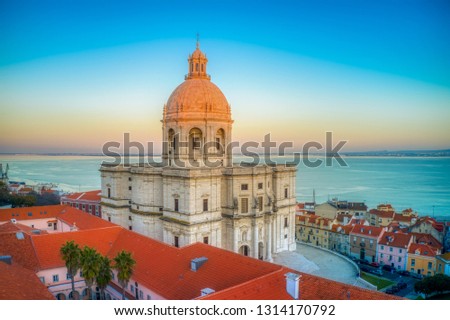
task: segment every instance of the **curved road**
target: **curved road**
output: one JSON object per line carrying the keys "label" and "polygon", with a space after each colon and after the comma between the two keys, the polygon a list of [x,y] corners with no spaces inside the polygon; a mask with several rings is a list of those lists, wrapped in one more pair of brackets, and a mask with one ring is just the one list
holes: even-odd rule
{"label": "curved road", "polygon": [[332,253],[297,242],[297,247],[296,251],[290,252],[283,252],[274,256],[274,262],[289,267],[298,271],[315,275],[337,281],[348,284],[361,286],[360,285],[357,280],[357,273],[354,266],[347,260]]}

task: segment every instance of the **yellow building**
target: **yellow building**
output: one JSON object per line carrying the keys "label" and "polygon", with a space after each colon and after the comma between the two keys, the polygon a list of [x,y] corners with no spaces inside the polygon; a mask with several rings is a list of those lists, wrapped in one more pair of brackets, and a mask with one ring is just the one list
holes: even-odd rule
{"label": "yellow building", "polygon": [[312,245],[328,249],[330,249],[329,241],[331,222],[329,219],[316,216],[317,215],[302,215],[296,217],[296,238],[302,242],[312,244]]}
{"label": "yellow building", "polygon": [[429,245],[412,243],[409,247],[408,254],[407,271],[420,275],[425,276],[431,276],[435,275],[436,265],[436,255],[440,253],[438,250],[431,247]]}

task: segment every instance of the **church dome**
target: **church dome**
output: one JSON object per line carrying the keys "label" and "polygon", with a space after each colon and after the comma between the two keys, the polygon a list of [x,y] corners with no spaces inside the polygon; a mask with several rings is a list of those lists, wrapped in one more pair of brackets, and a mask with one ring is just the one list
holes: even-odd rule
{"label": "church dome", "polygon": [[199,79],[193,78],[186,80],[173,91],[167,102],[164,116],[166,120],[199,119],[197,118],[205,119],[203,118],[222,120],[231,120],[231,114],[229,105],[224,95],[220,89],[208,79]]}
{"label": "church dome", "polygon": [[176,88],[170,96],[164,109],[164,120],[169,121],[174,120],[178,121],[183,120],[204,120],[231,121],[231,113],[229,105],[222,91],[214,84],[210,81],[210,77],[206,72],[207,63],[208,61],[205,54],[201,51],[197,41],[197,49],[188,57],[188,73],[185,78],[185,81]]}

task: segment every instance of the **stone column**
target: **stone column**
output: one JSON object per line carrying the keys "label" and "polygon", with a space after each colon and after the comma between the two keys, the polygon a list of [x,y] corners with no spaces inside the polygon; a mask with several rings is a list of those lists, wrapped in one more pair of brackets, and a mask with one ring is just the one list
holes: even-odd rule
{"label": "stone column", "polygon": [[266,248],[267,246],[267,251],[266,260],[270,262],[274,261],[273,260],[272,255],[272,218],[270,215],[267,224],[267,235],[268,233],[267,239],[267,243]]}
{"label": "stone column", "polygon": [[233,230],[232,237],[232,248],[233,252],[237,253],[238,251],[238,230],[233,221],[232,226]]}
{"label": "stone column", "polygon": [[255,217],[252,222],[253,232],[253,254],[252,256],[257,259],[258,259],[258,230],[257,221]]}

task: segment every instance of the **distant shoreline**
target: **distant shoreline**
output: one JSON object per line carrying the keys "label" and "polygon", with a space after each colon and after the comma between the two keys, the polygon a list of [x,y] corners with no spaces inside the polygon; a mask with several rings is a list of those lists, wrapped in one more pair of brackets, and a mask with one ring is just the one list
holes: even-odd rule
{"label": "distant shoreline", "polygon": [[[385,151],[363,152],[346,152],[340,153],[340,157],[394,157],[399,158],[403,157],[407,158],[426,157],[430,158],[435,157],[441,158],[450,157],[450,150],[438,150],[434,151]],[[100,153],[0,153],[0,156],[75,156],[98,157],[108,157]],[[263,156],[268,155],[263,153],[254,153],[248,156],[238,153],[234,153],[233,156],[248,157],[255,156],[253,155]],[[295,153],[288,153],[281,155],[274,153],[269,155],[283,157],[292,157]],[[309,156],[320,157],[326,157],[325,153],[310,153]],[[144,157],[152,156],[160,158],[161,154],[145,154]],[[120,156],[140,157],[138,154],[131,154],[123,155]],[[301,152],[300,155],[304,155]]]}

